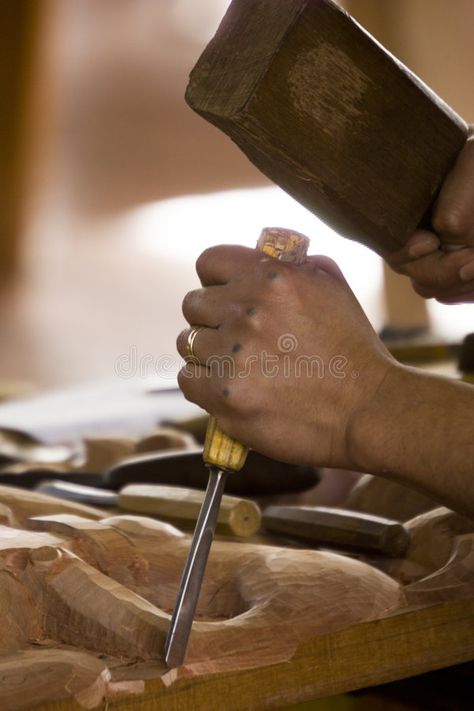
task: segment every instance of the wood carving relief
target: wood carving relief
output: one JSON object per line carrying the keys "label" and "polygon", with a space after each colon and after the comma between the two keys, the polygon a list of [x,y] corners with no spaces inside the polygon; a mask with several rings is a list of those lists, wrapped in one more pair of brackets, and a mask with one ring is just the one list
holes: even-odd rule
{"label": "wood carving relief", "polygon": [[382,620],[409,608],[474,596],[474,523],[442,508],[420,515],[408,524],[413,538],[406,559],[392,561],[385,572],[366,562],[327,552],[218,540],[213,547],[184,668],[169,671],[163,663],[163,644],[190,538],[168,524],[145,517],[126,515],[106,517],[100,511],[14,488],[0,487],[0,603],[3,621],[0,642],[0,708],[14,711],[57,699],[74,697],[83,707],[92,708],[117,695],[142,693],[145,679],[160,678],[168,685],[180,678],[263,666],[289,660],[302,642],[373,620]]}

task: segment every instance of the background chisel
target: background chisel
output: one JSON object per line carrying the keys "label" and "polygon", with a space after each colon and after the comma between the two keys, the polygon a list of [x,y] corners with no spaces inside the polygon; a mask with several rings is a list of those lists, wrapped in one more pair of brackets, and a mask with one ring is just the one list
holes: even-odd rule
{"label": "background chisel", "polygon": [[[181,528],[193,528],[204,499],[204,491],[182,487],[150,484],[133,484],[123,487],[118,493],[97,487],[90,487],[68,482],[51,480],[44,482],[35,489],[41,493],[101,508],[117,508],[123,511],[156,517],[161,520],[169,522]],[[217,520],[218,532],[241,537],[253,536],[259,530],[261,519],[261,512],[257,504],[251,500],[224,495]]]}
{"label": "background chisel", "polygon": [[409,530],[398,521],[365,513],[330,507],[316,506],[272,506],[265,509],[263,516],[263,525],[270,532],[284,535],[316,546],[383,555],[393,557],[401,557],[407,550],[410,540]]}

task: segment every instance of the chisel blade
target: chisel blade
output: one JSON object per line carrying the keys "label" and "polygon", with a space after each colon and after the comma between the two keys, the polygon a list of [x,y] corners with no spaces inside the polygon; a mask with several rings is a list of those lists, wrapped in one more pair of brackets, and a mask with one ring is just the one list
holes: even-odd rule
{"label": "chisel blade", "polygon": [[214,535],[226,478],[225,470],[211,467],[209,471],[209,479],[206,491],[194,532],[185,567],[182,576],[175,606],[165,644],[165,661],[171,669],[177,667],[184,662],[187,646],[209,554]]}

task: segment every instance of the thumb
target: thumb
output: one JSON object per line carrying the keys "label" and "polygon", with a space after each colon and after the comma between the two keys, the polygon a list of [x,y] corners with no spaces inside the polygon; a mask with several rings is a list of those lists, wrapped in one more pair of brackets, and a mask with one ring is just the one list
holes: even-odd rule
{"label": "thumb", "polygon": [[332,259],[324,255],[315,255],[308,257],[307,262],[313,270],[321,270],[330,274],[343,283],[348,284],[343,273],[337,263]]}

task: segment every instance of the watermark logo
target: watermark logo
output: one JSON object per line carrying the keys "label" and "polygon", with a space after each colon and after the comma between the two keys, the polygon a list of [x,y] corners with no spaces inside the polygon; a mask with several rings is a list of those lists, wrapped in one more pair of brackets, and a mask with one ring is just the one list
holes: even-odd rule
{"label": "watermark logo", "polygon": [[165,379],[174,380],[181,364],[180,358],[176,355],[165,354],[158,356],[148,353],[139,356],[137,345],[131,345],[128,352],[120,354],[114,361],[114,374],[122,379],[147,378],[150,376],[159,376]]}
{"label": "watermark logo", "polygon": [[183,376],[191,378],[202,377],[214,377],[227,380],[247,378],[259,372],[264,378],[275,378],[279,377],[300,379],[305,378],[309,379],[330,377],[339,381],[348,377],[354,380],[359,377],[359,371],[355,369],[350,370],[348,358],[342,354],[336,354],[327,359],[317,354],[298,353],[300,343],[293,333],[285,333],[278,337],[275,350],[271,352],[266,350],[248,355],[244,358],[231,355],[212,355],[203,364],[195,357],[186,359],[183,369],[183,360],[178,355],[164,354],[157,356],[147,353],[140,356],[136,345],[130,346],[129,351],[118,356],[114,363],[114,374],[122,379],[143,378],[158,376],[164,379],[174,380],[180,368]]}
{"label": "watermark logo", "polygon": [[298,346],[298,339],[293,334],[289,333],[285,333],[280,336],[277,341],[277,346],[278,350],[282,353],[290,353],[296,351]]}

